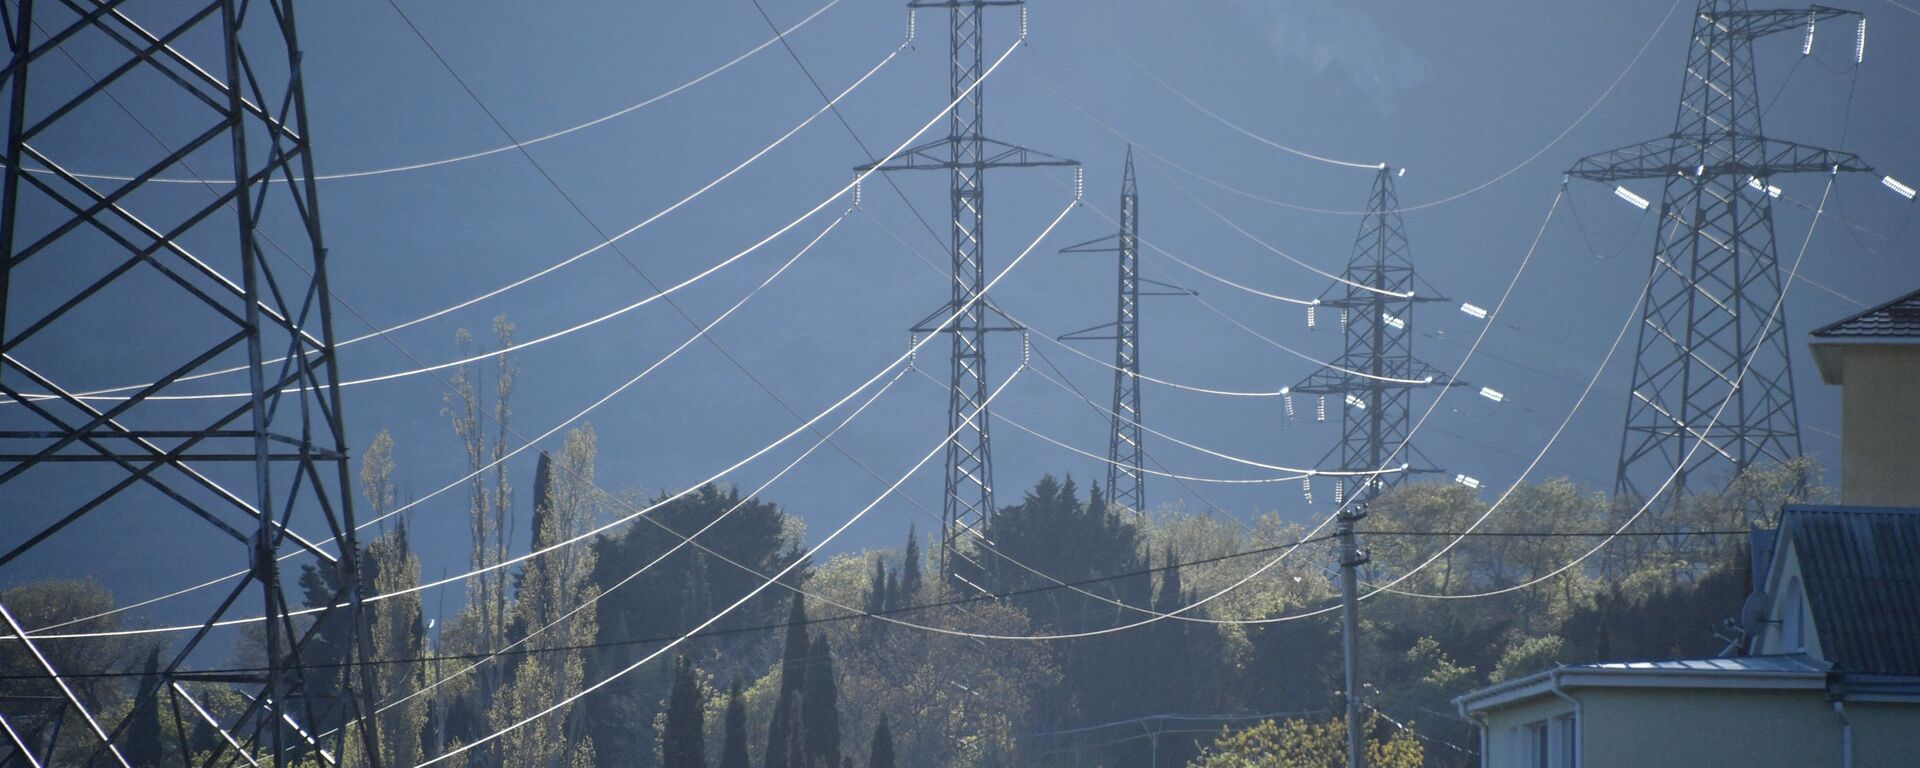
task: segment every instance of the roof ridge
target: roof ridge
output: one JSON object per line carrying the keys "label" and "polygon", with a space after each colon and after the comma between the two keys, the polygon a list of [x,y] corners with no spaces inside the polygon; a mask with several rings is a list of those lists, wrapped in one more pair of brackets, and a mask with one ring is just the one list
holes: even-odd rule
{"label": "roof ridge", "polygon": [[[1920,288],[1886,302],[1815,329],[1809,334],[1815,337],[1830,337],[1844,326],[1861,321],[1880,313],[1889,313],[1904,303],[1913,302],[1920,307]],[[1920,334],[1900,334],[1903,336]]]}

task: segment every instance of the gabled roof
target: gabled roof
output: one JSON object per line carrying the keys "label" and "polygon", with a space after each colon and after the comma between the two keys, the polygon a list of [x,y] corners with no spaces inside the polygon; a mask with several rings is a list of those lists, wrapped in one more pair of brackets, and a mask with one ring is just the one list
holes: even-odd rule
{"label": "gabled roof", "polygon": [[1886,303],[1812,331],[1811,335],[1820,340],[1863,339],[1920,339],[1920,289]]}
{"label": "gabled roof", "polygon": [[1844,673],[1920,675],[1920,509],[1815,505],[1790,505],[1782,509],[1780,539],[1793,541],[1808,604],[1824,656]]}

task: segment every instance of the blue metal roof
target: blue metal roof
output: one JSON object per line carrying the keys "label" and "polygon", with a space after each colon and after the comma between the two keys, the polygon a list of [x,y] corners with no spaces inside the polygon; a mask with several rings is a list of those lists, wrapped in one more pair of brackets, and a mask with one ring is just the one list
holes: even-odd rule
{"label": "blue metal roof", "polygon": [[1803,654],[1788,654],[1697,659],[1609,662],[1572,665],[1567,669],[1662,672],[1742,673],[1769,672],[1823,674],[1829,670],[1826,665]]}
{"label": "blue metal roof", "polygon": [[1825,657],[1847,673],[1920,675],[1920,509],[1815,505],[1789,505],[1782,510],[1780,533],[1782,540],[1791,541],[1797,554],[1804,588]]}
{"label": "blue metal roof", "polygon": [[1920,338],[1920,291],[1915,291],[1904,296],[1813,331],[1812,336],[1823,339],[1868,338]]}

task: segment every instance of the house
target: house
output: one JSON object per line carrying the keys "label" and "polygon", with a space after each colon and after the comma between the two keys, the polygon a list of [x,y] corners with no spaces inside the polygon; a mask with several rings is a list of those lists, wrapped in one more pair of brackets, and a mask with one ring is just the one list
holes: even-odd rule
{"label": "house", "polygon": [[1920,291],[1814,331],[1813,352],[1825,380],[1843,387],[1843,505],[1787,505],[1775,529],[1755,530],[1751,537],[1753,591],[1740,613],[1743,642],[1724,658],[1568,665],[1471,692],[1455,700],[1461,714],[1478,724],[1484,768],[1610,768],[1616,766],[1859,766],[1920,766]]}
{"label": "house", "polygon": [[1824,382],[1842,387],[1841,501],[1858,505],[1920,506],[1920,451],[1913,450],[1916,434],[1920,432],[1920,290],[1813,331],[1810,348]]}

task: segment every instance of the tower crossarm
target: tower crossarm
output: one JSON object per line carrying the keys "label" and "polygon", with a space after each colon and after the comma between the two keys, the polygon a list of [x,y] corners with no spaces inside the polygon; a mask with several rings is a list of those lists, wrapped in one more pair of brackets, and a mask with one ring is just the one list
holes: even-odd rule
{"label": "tower crossarm", "polygon": [[1855,11],[1815,5],[1802,9],[1733,10],[1717,12],[1706,19],[1715,23],[1728,35],[1752,39],[1783,32],[1805,28],[1822,20],[1862,15]]}
{"label": "tower crossarm", "polygon": [[[977,169],[1013,167],[1080,167],[1080,162],[1020,146],[982,137],[977,140],[984,150],[977,160],[955,160],[953,145],[970,140],[966,137],[956,138],[949,137],[935,140],[904,150],[894,161],[876,167],[881,171]],[[876,169],[872,163],[855,167],[855,171],[864,173]]]}
{"label": "tower crossarm", "polygon": [[1832,171],[1869,172],[1873,169],[1854,153],[1811,146],[1789,141],[1741,134],[1728,134],[1706,141],[1684,136],[1668,136],[1619,148],[1582,158],[1567,172],[1570,177],[1600,182],[1640,179],[1658,179],[1679,176],[1711,177],[1726,176],[1766,178],[1777,174]]}

